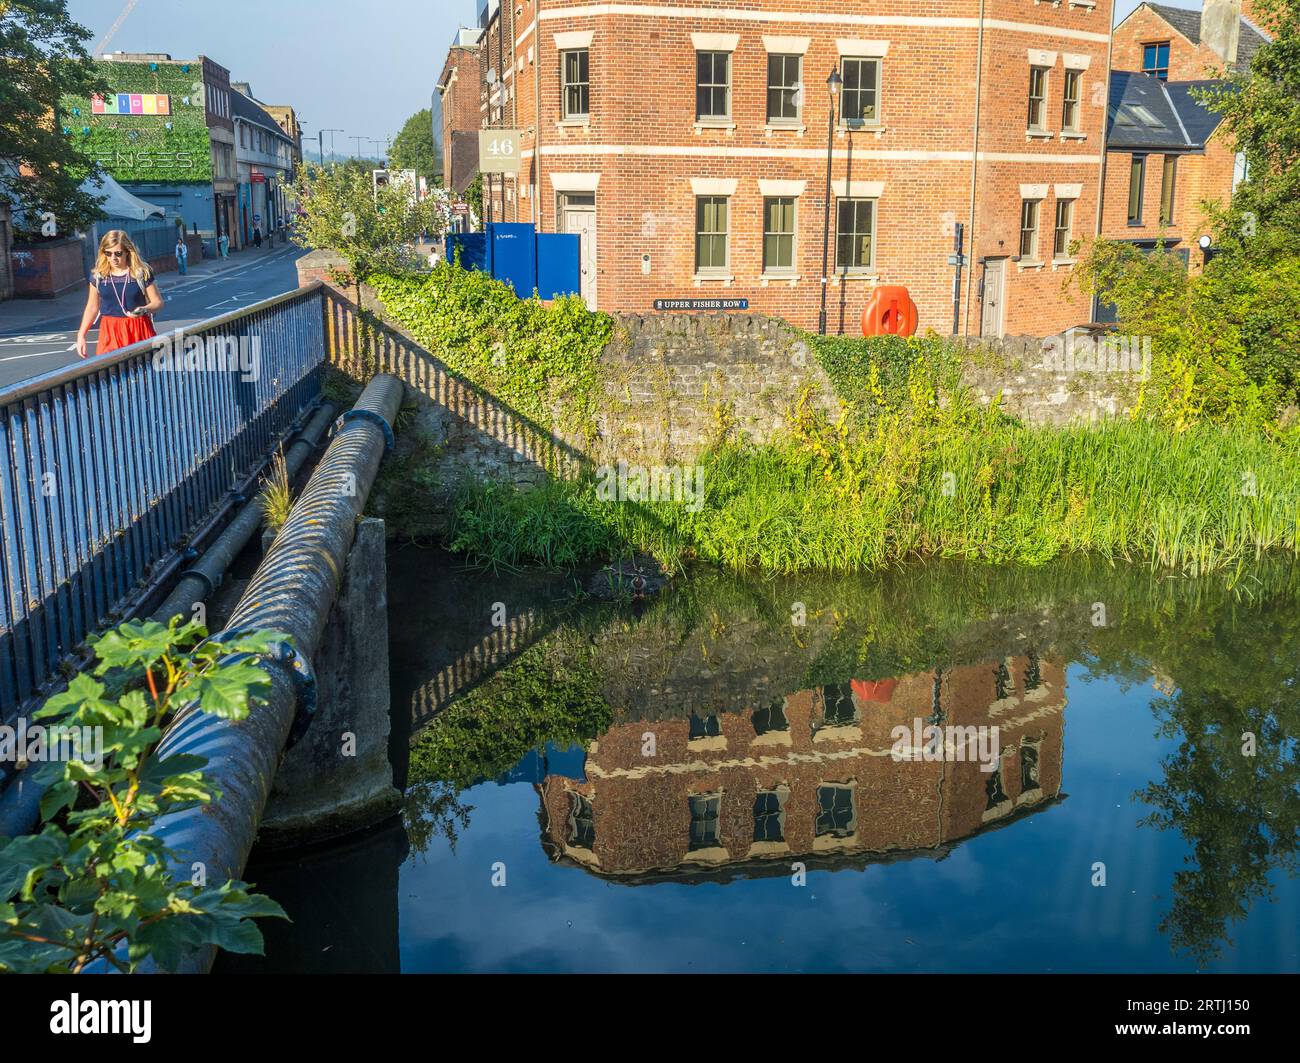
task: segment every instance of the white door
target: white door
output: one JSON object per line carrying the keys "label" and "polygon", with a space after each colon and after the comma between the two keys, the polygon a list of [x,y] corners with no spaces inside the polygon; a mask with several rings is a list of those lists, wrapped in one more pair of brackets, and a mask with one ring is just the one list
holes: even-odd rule
{"label": "white door", "polygon": [[563,219],[563,232],[568,233],[577,233],[580,237],[580,247],[581,295],[591,311],[597,309],[597,271],[596,215],[593,201],[592,206],[586,209],[576,208],[571,204],[566,204]]}
{"label": "white door", "polygon": [[986,264],[983,280],[983,288],[981,326],[981,337],[988,339],[1000,338],[1003,334],[1005,275],[1006,259],[989,259]]}

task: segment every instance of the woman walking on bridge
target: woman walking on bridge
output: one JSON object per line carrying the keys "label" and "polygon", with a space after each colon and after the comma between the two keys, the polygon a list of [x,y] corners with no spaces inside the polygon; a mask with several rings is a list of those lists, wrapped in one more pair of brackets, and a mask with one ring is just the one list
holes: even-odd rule
{"label": "woman walking on bridge", "polygon": [[87,302],[77,336],[76,347],[79,358],[87,358],[87,333],[97,319],[100,323],[96,354],[102,355],[156,335],[151,316],[164,306],[153,272],[143,260],[129,236],[123,230],[110,230],[100,241],[97,262],[91,277]]}

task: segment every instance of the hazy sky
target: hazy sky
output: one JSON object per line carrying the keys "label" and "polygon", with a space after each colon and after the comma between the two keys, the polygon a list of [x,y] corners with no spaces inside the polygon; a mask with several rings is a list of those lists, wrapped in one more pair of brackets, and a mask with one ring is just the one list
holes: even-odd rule
{"label": "hazy sky", "polygon": [[[138,0],[109,44],[109,50],[166,52],[179,59],[205,54],[229,68],[233,79],[250,82],[254,95],[268,102],[294,105],[310,138],[322,127],[341,127],[345,132],[333,134],[336,151],[354,151],[352,136],[394,137],[409,116],[427,105],[457,26],[476,23],[476,0],[161,0]],[[71,15],[93,32],[97,45],[128,4],[128,0],[68,0]],[[1123,18],[1137,6],[1139,0],[1117,0],[1116,18]],[[1199,8],[1199,0],[1165,0],[1175,6]],[[372,152],[372,145],[362,143],[362,152]]]}

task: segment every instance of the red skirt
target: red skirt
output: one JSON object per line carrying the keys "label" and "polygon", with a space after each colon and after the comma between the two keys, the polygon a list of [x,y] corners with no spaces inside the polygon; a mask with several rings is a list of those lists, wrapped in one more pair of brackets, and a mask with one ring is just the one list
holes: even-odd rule
{"label": "red skirt", "polygon": [[120,317],[103,315],[100,319],[96,351],[97,355],[103,355],[112,351],[155,336],[156,333],[150,316]]}

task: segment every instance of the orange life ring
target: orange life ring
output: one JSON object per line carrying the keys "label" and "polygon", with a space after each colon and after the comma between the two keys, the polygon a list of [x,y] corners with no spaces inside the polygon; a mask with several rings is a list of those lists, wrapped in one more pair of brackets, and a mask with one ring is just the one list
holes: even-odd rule
{"label": "orange life ring", "polygon": [[919,323],[918,310],[906,287],[898,285],[887,285],[876,288],[862,313],[861,322],[863,336],[871,336],[891,334],[909,337],[915,334]]}

